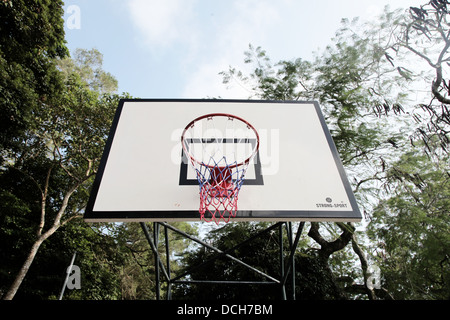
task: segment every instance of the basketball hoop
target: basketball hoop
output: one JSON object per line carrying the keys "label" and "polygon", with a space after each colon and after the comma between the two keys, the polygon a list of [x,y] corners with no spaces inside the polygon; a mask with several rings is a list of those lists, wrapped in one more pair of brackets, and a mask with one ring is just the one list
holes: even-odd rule
{"label": "basketball hoop", "polygon": [[245,178],[245,174],[249,164],[256,154],[259,148],[259,136],[255,128],[245,120],[234,115],[217,113],[200,116],[189,123],[184,130],[181,137],[182,146],[185,154],[195,171],[199,185],[200,204],[199,209],[201,219],[208,222],[214,221],[218,224],[222,220],[227,223],[231,218],[236,216],[238,195]]}

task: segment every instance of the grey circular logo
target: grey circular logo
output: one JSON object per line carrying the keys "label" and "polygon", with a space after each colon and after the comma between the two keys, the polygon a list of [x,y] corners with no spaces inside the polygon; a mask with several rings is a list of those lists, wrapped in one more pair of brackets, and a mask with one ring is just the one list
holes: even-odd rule
{"label": "grey circular logo", "polygon": [[326,200],[329,204],[330,203],[332,202],[332,199],[329,197],[327,197]]}

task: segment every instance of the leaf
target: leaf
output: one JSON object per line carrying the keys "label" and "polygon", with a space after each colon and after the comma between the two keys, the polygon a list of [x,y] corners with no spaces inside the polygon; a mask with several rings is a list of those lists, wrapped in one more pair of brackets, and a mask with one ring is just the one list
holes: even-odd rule
{"label": "leaf", "polygon": [[426,15],[427,17],[428,15],[427,11],[421,8],[414,7],[410,7],[410,11],[411,11],[415,14],[411,14],[417,19],[424,19]]}
{"label": "leaf", "polygon": [[412,80],[412,76],[411,78],[412,73],[411,71],[403,67],[397,67],[397,70],[400,75],[407,80]]}
{"label": "leaf", "polygon": [[392,66],[395,67],[393,61],[393,59],[386,51],[385,56]]}

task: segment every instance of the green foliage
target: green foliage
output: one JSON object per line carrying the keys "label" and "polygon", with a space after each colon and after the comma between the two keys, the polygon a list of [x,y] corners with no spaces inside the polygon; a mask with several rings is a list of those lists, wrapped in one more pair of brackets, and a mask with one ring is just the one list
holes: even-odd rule
{"label": "green foliage", "polygon": [[[56,99],[52,99],[46,112],[35,113],[35,121],[28,129],[27,140],[21,142],[21,153],[15,153],[10,161],[11,165],[3,169],[0,175],[0,194],[2,206],[0,217],[3,223],[0,232],[2,261],[8,262],[1,267],[1,291],[5,292],[25,259],[36,237],[42,219],[43,233],[49,229],[62,206],[67,193],[75,184],[80,184],[76,192],[72,194],[62,217],[62,224],[81,213],[86,205],[93,176],[92,172],[96,170],[117,103],[118,97],[98,97],[96,93],[87,92],[84,85],[79,82],[67,82],[68,92],[56,103]],[[67,265],[74,251],[80,252],[79,259],[91,259],[91,265],[81,264],[84,290],[81,297],[91,299],[106,297],[105,292],[109,293],[109,298],[118,297],[120,293],[115,292],[119,286],[112,283],[118,282],[115,269],[103,261],[113,258],[112,251],[106,247],[114,242],[99,236],[96,240],[90,228],[82,222],[74,222],[76,227],[69,223],[61,232],[57,232],[42,245],[17,298],[45,299],[56,294],[61,289]]]}
{"label": "green foliage", "polygon": [[[448,58],[448,4],[443,1],[431,1],[426,5],[404,12],[387,10],[376,20],[366,23],[344,20],[332,44],[310,62],[297,59],[272,63],[263,48],[250,46],[243,61],[253,68],[249,75],[232,67],[221,73],[225,84],[236,82],[248,89],[251,95],[264,99],[293,100],[303,99],[320,101],[327,123],[344,164],[362,210],[367,213],[370,234],[380,247],[367,240],[365,255],[361,251],[362,246],[353,241],[353,253],[348,249],[341,251],[324,265],[343,278],[352,278],[349,284],[364,275],[371,263],[380,264],[384,280],[382,289],[372,292],[368,297],[394,297],[400,299],[449,299],[448,230],[448,176],[448,87],[443,79]],[[360,286],[354,283],[346,288],[351,293],[370,291],[364,283]],[[418,69],[420,60],[424,60],[436,75],[433,82],[429,70]],[[420,96],[417,90],[426,87],[433,96]],[[355,252],[361,263],[362,273],[355,269]],[[309,260],[305,258],[302,268],[308,269]],[[312,289],[307,295],[313,297],[315,293]],[[418,147],[411,151],[409,143]],[[418,99],[424,99],[424,103],[417,103]]]}
{"label": "green foliage", "polygon": [[246,75],[241,71],[236,70],[236,68],[230,67],[228,71],[224,71],[219,74],[223,76],[223,83],[228,84],[233,81],[241,82],[243,87],[248,87],[249,91],[253,95],[266,100],[296,100],[307,97],[311,95],[311,88],[308,88],[311,84],[313,69],[311,63],[303,60],[299,58],[293,61],[281,61],[275,64],[272,63],[265,50],[260,47],[255,48],[249,44],[249,50],[245,51],[244,63],[254,65],[254,70],[250,75]]}
{"label": "green foliage", "polygon": [[75,74],[85,83],[88,85],[89,89],[95,92],[103,94],[104,93],[113,93],[117,91],[118,87],[118,81],[109,73],[102,69],[103,59],[103,55],[96,49],[87,50],[83,49],[76,49],[73,58],[67,57],[58,61],[58,69],[63,73],[65,80]]}
{"label": "green foliage", "polygon": [[1,110],[0,117],[0,147],[17,149],[24,131],[27,127],[33,112],[41,108],[41,103],[53,95],[61,88],[61,80],[56,70],[53,58],[68,56],[68,51],[65,45],[64,34],[62,1],[38,0],[30,1],[18,0],[16,1],[0,1],[0,8],[0,106]]}
{"label": "green foliage", "polygon": [[342,289],[336,283],[335,277],[330,268],[327,261],[325,261],[319,257],[313,252],[307,253],[298,253],[295,258],[296,268],[296,300],[340,300],[348,298],[344,294]]}
{"label": "green foliage", "polygon": [[377,255],[384,278],[386,288],[398,299],[448,299],[450,295],[450,263],[448,255],[450,251],[450,177],[447,172],[448,156],[437,163],[433,163],[428,157],[414,150],[403,155],[400,160],[391,167],[388,174],[393,181],[389,187],[393,190],[391,197],[381,202],[374,211],[372,223],[369,228],[370,234],[378,244]]}
{"label": "green foliage", "polygon": [[[90,242],[79,241],[80,248],[63,241],[64,237],[76,237],[77,231],[81,239],[95,239],[91,229],[73,219],[81,216],[88,200],[90,187],[97,169],[120,96],[111,93],[117,89],[117,81],[101,68],[101,54],[95,50],[80,50],[77,54],[78,60],[71,63],[64,46],[62,1],[16,1],[12,3],[1,2],[2,24],[0,35],[0,72],[2,76],[0,83],[0,102],[2,109],[2,126],[0,133],[2,144],[2,165],[0,175],[0,197],[2,201],[0,238],[2,242],[0,253],[3,263],[0,273],[1,280],[0,294],[5,294],[35,242],[52,235],[48,240],[43,242],[19,293],[18,298],[44,299],[56,295],[63,283],[55,279],[64,278],[66,265],[74,251],[80,251],[79,258],[92,263],[83,265],[86,279],[85,290],[79,297],[94,299],[103,297],[118,298],[121,294],[116,270],[105,261],[113,260],[113,252],[105,247],[92,250],[96,254],[87,254]],[[108,239],[97,234],[97,242],[103,241],[108,245]],[[62,232],[53,233],[63,225],[67,228]],[[78,224],[78,230],[71,228],[69,222]],[[66,62],[64,69],[58,65],[62,60]],[[92,264],[95,259],[100,263]]]}

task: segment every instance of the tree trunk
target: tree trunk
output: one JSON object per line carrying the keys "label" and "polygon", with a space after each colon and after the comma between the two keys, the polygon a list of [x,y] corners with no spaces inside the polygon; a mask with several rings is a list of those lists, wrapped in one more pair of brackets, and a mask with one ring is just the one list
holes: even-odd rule
{"label": "tree trunk", "polygon": [[43,236],[42,236],[38,238],[38,239],[33,245],[25,261],[15,279],[13,283],[6,294],[4,295],[3,300],[12,300],[25,277],[38,251],[42,243],[47,237]]}
{"label": "tree trunk", "polygon": [[41,217],[42,221],[39,227],[37,240],[34,243],[27,257],[16,278],[6,294],[4,295],[3,300],[12,300],[23,281],[38,251],[42,243],[49,237],[57,231],[59,227],[65,224],[78,216],[75,215],[67,219],[62,223],[61,222],[62,215],[64,214],[68,204],[69,199],[73,193],[82,183],[78,183],[68,191],[66,193],[63,199],[62,205],[58,212],[54,221],[52,227],[42,234],[42,229],[44,225],[45,215],[45,210],[43,210]]}

